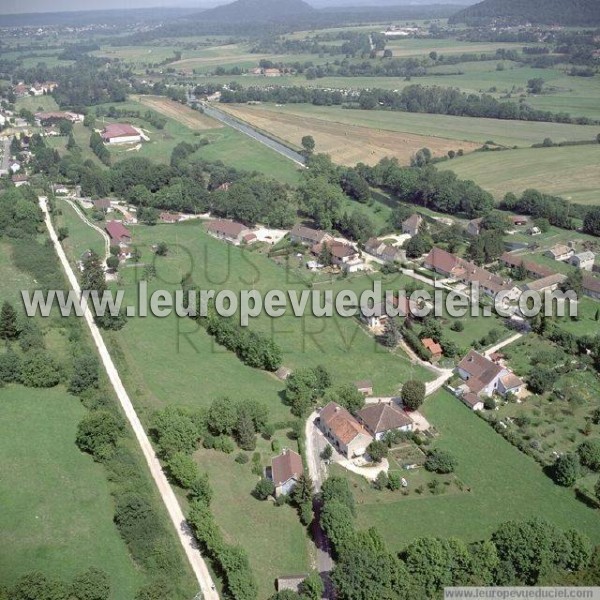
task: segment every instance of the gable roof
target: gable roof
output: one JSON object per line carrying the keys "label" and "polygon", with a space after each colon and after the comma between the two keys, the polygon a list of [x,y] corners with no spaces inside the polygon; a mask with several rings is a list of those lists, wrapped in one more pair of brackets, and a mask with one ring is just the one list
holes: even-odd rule
{"label": "gable roof", "polygon": [[423,219],[419,214],[415,213],[413,213],[413,214],[404,221],[403,220],[402,226],[405,227],[413,229],[418,228],[421,223]]}
{"label": "gable roof", "polygon": [[556,273],[540,279],[538,279],[525,285],[524,288],[529,291],[535,291],[539,292],[551,287],[562,284],[568,277],[562,274]]}
{"label": "gable roof", "polygon": [[390,404],[384,403],[372,404],[366,406],[357,413],[360,419],[371,433],[376,434],[398,429],[412,424],[413,422],[407,413]]}
{"label": "gable roof", "polygon": [[280,454],[272,459],[272,476],[273,482],[277,487],[293,478],[297,479],[304,471],[302,460],[299,454],[290,449],[286,449]]}
{"label": "gable roof", "polygon": [[330,430],[337,439],[346,445],[350,443],[360,434],[366,435],[370,437],[368,433],[362,425],[344,408],[334,402],[330,402],[320,411],[320,419]]}
{"label": "gable roof", "polygon": [[473,350],[472,350],[458,363],[458,368],[466,372],[470,377],[468,385],[473,391],[478,392],[492,382],[504,369],[501,365],[496,364],[484,356]]}
{"label": "gable roof", "polygon": [[421,340],[424,347],[430,351],[434,356],[442,353],[442,348],[440,344],[435,342],[432,338],[425,338]]}
{"label": "gable roof", "polygon": [[502,376],[500,380],[505,390],[509,390],[517,388],[523,385],[523,381],[516,375],[511,372],[503,376]]}
{"label": "gable roof", "polygon": [[209,222],[207,227],[207,231],[223,235],[227,237],[236,238],[244,231],[248,229],[245,225],[231,220],[216,220]]}
{"label": "gable roof", "polygon": [[110,221],[105,224],[105,229],[111,238],[115,241],[121,241],[123,237],[131,238],[131,233],[121,222],[115,221]]}
{"label": "gable roof", "polygon": [[128,124],[116,123],[107,125],[102,132],[102,139],[110,139],[122,137],[141,136],[137,129]]}
{"label": "gable roof", "polygon": [[549,252],[555,256],[560,256],[572,252],[572,249],[566,245],[562,244],[556,244],[551,248],[547,251]]}
{"label": "gable roof", "polygon": [[595,260],[595,255],[593,252],[589,251],[584,251],[574,255],[573,258],[577,258],[579,261],[584,262],[591,261]]}
{"label": "gable roof", "polygon": [[318,243],[323,241],[329,234],[322,230],[317,230],[312,228],[306,227],[300,224],[296,224],[290,232],[290,236],[309,240],[314,243]]}

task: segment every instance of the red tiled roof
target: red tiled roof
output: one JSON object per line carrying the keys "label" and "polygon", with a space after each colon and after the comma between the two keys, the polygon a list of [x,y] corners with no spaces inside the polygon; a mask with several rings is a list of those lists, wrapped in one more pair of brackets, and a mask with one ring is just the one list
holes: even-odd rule
{"label": "red tiled roof", "polygon": [[436,343],[433,339],[429,338],[425,338],[421,340],[424,347],[430,351],[434,356],[442,354],[442,348],[440,344]]}
{"label": "red tiled roof", "polygon": [[105,224],[105,229],[113,241],[117,241],[119,242],[123,240],[123,238],[131,238],[131,232],[121,223],[117,221],[110,221]]}
{"label": "red tiled roof", "polygon": [[320,411],[320,419],[331,431],[336,438],[346,445],[353,441],[359,434],[369,435],[362,425],[344,408],[334,402],[330,402]]}
{"label": "red tiled roof", "polygon": [[272,475],[273,483],[277,486],[282,484],[293,478],[297,479],[304,471],[301,456],[292,450],[286,449],[279,456],[272,458]]}
{"label": "red tiled roof", "polygon": [[139,136],[139,132],[132,126],[128,124],[123,124],[117,123],[115,124],[110,124],[105,127],[102,133],[102,138],[106,140],[116,138],[122,137]]}

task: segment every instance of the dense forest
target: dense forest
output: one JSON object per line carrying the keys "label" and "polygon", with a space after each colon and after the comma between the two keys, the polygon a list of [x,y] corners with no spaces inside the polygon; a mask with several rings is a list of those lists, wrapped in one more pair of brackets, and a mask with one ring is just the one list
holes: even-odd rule
{"label": "dense forest", "polygon": [[528,21],[533,23],[589,26],[600,23],[600,3],[596,0],[529,0],[525,2],[521,0],[485,0],[480,3],[466,8],[451,18],[450,23],[466,23],[472,25],[491,20],[503,19],[508,21],[521,22]]}

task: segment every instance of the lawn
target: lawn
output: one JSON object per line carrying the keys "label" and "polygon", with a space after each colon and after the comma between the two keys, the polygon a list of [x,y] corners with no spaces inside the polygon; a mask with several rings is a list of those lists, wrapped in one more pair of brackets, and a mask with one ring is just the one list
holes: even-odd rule
{"label": "lawn", "polygon": [[0,239],[0,272],[2,276],[0,278],[0,299],[20,304],[21,302],[21,290],[29,289],[32,283],[31,278],[15,267],[12,261],[12,247],[10,243]]}
{"label": "lawn", "polygon": [[61,214],[55,217],[55,223],[57,227],[67,227],[69,231],[68,237],[62,241],[62,245],[70,261],[74,264],[81,259],[83,253],[91,249],[95,251],[103,259],[105,252],[105,245],[104,240],[98,232],[83,222],[72,207],[67,201],[57,198],[56,203],[61,210]]}
{"label": "lawn", "polygon": [[[191,321],[172,316],[160,319],[152,317],[130,319],[125,329],[109,337],[118,344],[117,359],[122,358],[125,371],[142,413],[147,413],[174,402],[188,406],[207,406],[215,397],[225,396],[254,398],[267,403],[275,421],[289,418],[289,410],[281,401],[282,383],[272,375],[246,367],[233,355],[213,343],[212,339]],[[289,315],[273,319],[265,315],[250,320],[250,328],[272,336],[283,351],[283,364],[293,369],[323,364],[330,370],[336,383],[373,378],[377,393],[392,395],[407,378],[432,379],[432,374],[417,365],[413,365],[404,354],[393,354],[382,348],[363,328],[355,318],[319,318],[306,314],[302,319]],[[200,289],[257,289],[264,292],[274,289],[306,289],[307,285],[298,272],[277,265],[265,256],[232,247],[205,234],[198,223],[173,226],[160,225],[152,228],[138,226],[133,229],[134,242],[142,252],[144,261],[151,261],[150,245],[164,240],[172,250],[167,257],[156,261],[157,279],[150,282],[150,289],[178,289],[182,276],[189,272]],[[319,286],[320,290],[364,289],[371,286],[370,278],[360,276]],[[121,275],[129,301],[134,301],[136,268],[122,268]]]}
{"label": "lawn", "polygon": [[470,541],[488,537],[500,523],[513,519],[523,519],[540,516],[563,528],[576,528],[588,535],[594,543],[600,542],[600,522],[597,512],[576,500],[572,491],[557,486],[543,474],[538,464],[508,443],[487,424],[454,397],[443,390],[427,400],[422,412],[441,434],[435,445],[451,452],[458,461],[456,475],[466,487],[464,492],[444,495],[433,495],[429,492],[421,496],[411,491],[408,497],[400,497],[396,503],[384,502],[376,490],[354,488],[357,499],[359,525],[364,528],[375,526],[382,534],[392,549],[398,552],[417,536],[458,537]]}
{"label": "lawn", "polygon": [[75,439],[77,425],[86,413],[80,402],[61,388],[43,391],[11,386],[0,390],[3,417],[0,421],[0,453],[3,459],[0,468],[0,495],[3,504],[0,516],[3,550],[0,554],[0,581],[9,584],[28,571],[39,570],[50,576],[67,580],[91,566],[104,570],[111,579],[113,600],[132,599],[136,589],[145,581],[133,564],[112,520],[113,510],[109,487],[103,467],[77,449]]}
{"label": "lawn", "polygon": [[[234,461],[235,454],[227,455],[221,452],[201,449],[195,455],[201,470],[208,473],[214,494],[211,506],[217,522],[228,542],[242,545],[248,553],[251,566],[259,585],[258,598],[269,598],[274,592],[274,582],[277,577],[297,573],[309,573],[309,540],[305,529],[301,524],[295,508],[288,506],[277,507],[272,500],[264,501],[257,500],[251,494],[259,478],[251,472],[252,461],[242,466]],[[271,457],[277,454],[271,450],[270,443],[260,438],[256,450],[261,453],[261,466],[270,465]],[[285,436],[283,432],[279,432],[280,445],[297,451],[296,443]]]}
{"label": "lawn", "polygon": [[16,110],[26,109],[34,113],[42,111],[52,111],[59,110],[58,104],[51,95],[33,96],[27,96],[16,99]]}
{"label": "lawn", "polygon": [[553,148],[522,149],[500,152],[476,153],[445,163],[443,167],[453,170],[460,178],[472,180],[491,192],[499,199],[507,192],[520,193],[526,189],[533,188],[551,194],[559,195],[575,203],[588,204],[597,204],[600,185],[600,144],[593,145]]}

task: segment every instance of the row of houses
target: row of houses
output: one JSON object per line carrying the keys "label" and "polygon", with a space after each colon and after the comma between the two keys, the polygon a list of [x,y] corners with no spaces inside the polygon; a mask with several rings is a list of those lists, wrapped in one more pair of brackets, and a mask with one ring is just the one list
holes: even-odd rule
{"label": "row of houses", "polygon": [[42,83],[36,82],[32,85],[28,85],[23,82],[19,82],[13,89],[16,96],[19,97],[24,97],[29,95],[36,96],[41,96],[53,92],[58,86],[58,82],[47,81]]}
{"label": "row of houses", "polygon": [[521,292],[511,279],[490,272],[468,261],[435,246],[425,259],[423,264],[427,268],[447,278],[451,278],[463,283],[469,284],[478,283],[481,289],[486,295],[494,297],[501,292],[508,292],[507,300],[516,300]]}
{"label": "row of houses", "polygon": [[[525,260],[523,257],[506,252],[500,258],[500,263],[509,268],[524,268],[528,276],[535,279],[544,281],[538,282],[538,287],[543,284],[550,284],[557,279],[558,273],[551,268],[532,261]],[[584,272],[583,277],[583,294],[600,301],[600,279]]]}
{"label": "row of houses", "polygon": [[237,222],[229,220],[215,220],[208,223],[207,232],[215,238],[220,239],[237,246],[244,244],[251,244],[257,241],[258,238],[251,228]]}

